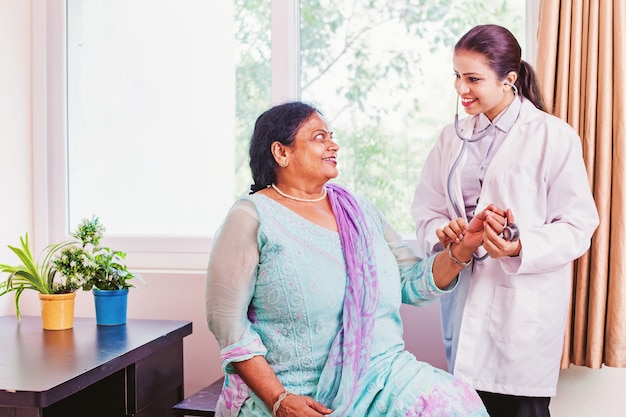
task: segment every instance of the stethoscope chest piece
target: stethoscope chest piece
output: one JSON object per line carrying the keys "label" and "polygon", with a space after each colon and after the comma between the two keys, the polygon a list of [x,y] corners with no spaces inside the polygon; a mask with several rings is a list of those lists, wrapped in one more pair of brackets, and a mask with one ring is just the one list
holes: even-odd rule
{"label": "stethoscope chest piece", "polygon": [[514,242],[518,240],[520,235],[519,230],[515,224],[513,223],[508,223],[503,229],[501,234],[502,238],[508,241]]}

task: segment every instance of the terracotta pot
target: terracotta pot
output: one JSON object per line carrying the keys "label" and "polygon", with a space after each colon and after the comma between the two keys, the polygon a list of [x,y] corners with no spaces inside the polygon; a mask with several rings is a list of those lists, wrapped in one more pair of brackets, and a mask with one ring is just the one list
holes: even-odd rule
{"label": "terracotta pot", "polygon": [[76,293],[59,294],[39,294],[41,309],[42,325],[44,330],[61,330],[73,328],[74,314],[74,304]]}

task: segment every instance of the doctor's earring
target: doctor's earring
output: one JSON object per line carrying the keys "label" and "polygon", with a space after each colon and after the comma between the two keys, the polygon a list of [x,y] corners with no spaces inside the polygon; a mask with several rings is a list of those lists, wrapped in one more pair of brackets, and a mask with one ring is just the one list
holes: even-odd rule
{"label": "doctor's earring", "polygon": [[288,161],[283,160],[279,162],[278,163],[279,167],[282,168],[286,168],[288,165]]}

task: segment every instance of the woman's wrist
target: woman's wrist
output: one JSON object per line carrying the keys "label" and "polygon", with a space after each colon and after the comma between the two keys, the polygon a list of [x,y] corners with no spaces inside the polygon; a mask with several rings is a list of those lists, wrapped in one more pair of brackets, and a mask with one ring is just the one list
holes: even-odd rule
{"label": "woman's wrist", "polygon": [[469,249],[464,249],[464,245],[461,244],[452,246],[454,245],[451,241],[446,248],[447,255],[451,262],[457,265],[462,267],[466,267],[470,265],[473,259],[473,250]]}
{"label": "woman's wrist", "polygon": [[288,395],[292,394],[292,393],[286,390],[279,395],[277,399],[274,403],[272,409],[272,416],[275,417],[277,416],[278,409],[280,408],[282,402]]}

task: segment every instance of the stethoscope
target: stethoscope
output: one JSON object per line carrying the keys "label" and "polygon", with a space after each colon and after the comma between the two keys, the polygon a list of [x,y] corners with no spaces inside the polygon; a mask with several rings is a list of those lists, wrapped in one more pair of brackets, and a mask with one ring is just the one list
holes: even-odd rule
{"label": "stethoscope", "polygon": [[[452,177],[454,172],[458,166],[470,143],[477,142],[481,140],[493,132],[495,128],[492,122],[480,135],[472,138],[465,137],[460,129],[459,124],[458,106],[459,96],[457,95],[456,111],[454,119],[454,126],[457,137],[463,142],[462,147],[450,170],[447,181],[447,189],[450,200],[457,217],[463,217],[461,210],[452,197]],[[500,235],[505,240],[514,242],[518,240],[520,236],[519,228],[513,223],[508,221]],[[474,254],[474,259],[481,261],[485,259],[489,254],[486,254],[480,257]],[[506,84],[511,85],[515,95],[518,95],[518,88],[513,84],[506,82]],[[510,105],[509,105],[505,111],[509,111]]]}

